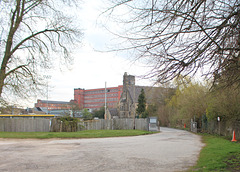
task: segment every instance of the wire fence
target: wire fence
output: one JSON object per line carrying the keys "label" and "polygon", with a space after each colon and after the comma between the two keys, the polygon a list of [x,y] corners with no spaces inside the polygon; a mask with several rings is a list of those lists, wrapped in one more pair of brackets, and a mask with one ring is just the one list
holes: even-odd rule
{"label": "wire fence", "polygon": [[239,140],[240,138],[240,122],[238,121],[208,121],[204,121],[199,129],[202,132],[210,133],[211,134],[215,134],[223,136],[232,136],[234,130],[236,135],[236,136]]}

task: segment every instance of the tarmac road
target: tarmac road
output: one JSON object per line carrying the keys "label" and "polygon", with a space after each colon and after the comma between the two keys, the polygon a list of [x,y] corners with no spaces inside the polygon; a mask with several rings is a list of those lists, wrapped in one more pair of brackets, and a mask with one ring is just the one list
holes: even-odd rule
{"label": "tarmac road", "polygon": [[198,158],[199,153],[203,145],[200,136],[195,135],[185,131],[161,127],[161,133],[151,135],[130,137],[112,138],[84,139],[48,139],[44,140],[32,139],[0,139],[0,171],[10,171],[14,172],[21,171],[32,171],[37,172],[54,171],[59,172],[63,171],[74,172],[82,171],[87,172],[98,172],[102,171],[119,172],[146,172],[154,172],[183,171],[194,165]]}

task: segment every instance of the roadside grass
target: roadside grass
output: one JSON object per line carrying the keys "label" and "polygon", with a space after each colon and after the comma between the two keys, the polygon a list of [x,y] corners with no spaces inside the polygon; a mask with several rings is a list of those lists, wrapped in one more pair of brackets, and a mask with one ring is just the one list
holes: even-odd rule
{"label": "roadside grass", "polygon": [[229,140],[224,139],[223,137],[215,136],[207,134],[202,134],[203,141],[206,145],[202,150],[200,154],[200,156],[196,166],[193,167],[190,171],[219,171],[240,171],[240,144],[235,142],[232,142]]}
{"label": "roadside grass", "polygon": [[143,135],[156,133],[157,132],[153,132],[138,130],[85,130],[87,131],[69,132],[0,132],[0,138],[14,138],[21,139],[34,138],[41,139],[60,138],[95,138],[114,137],[133,136]]}

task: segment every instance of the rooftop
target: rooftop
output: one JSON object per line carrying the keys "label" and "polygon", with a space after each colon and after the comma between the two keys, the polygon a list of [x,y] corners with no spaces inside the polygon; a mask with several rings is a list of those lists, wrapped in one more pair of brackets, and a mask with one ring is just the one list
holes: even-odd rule
{"label": "rooftop", "polygon": [[57,101],[45,100],[41,100],[42,103],[57,104],[70,104],[70,102],[62,101]]}

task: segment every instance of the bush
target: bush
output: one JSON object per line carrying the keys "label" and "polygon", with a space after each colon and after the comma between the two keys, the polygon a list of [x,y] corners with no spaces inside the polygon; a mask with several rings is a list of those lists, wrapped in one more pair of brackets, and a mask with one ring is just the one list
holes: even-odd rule
{"label": "bush", "polygon": [[65,132],[75,132],[79,129],[77,129],[78,125],[78,121],[80,121],[76,118],[70,117],[62,117],[58,119],[58,121],[62,121],[62,131]]}
{"label": "bush", "polygon": [[86,109],[83,109],[82,111],[82,115],[84,116],[82,116],[84,120],[89,120],[93,119],[93,115]]}

